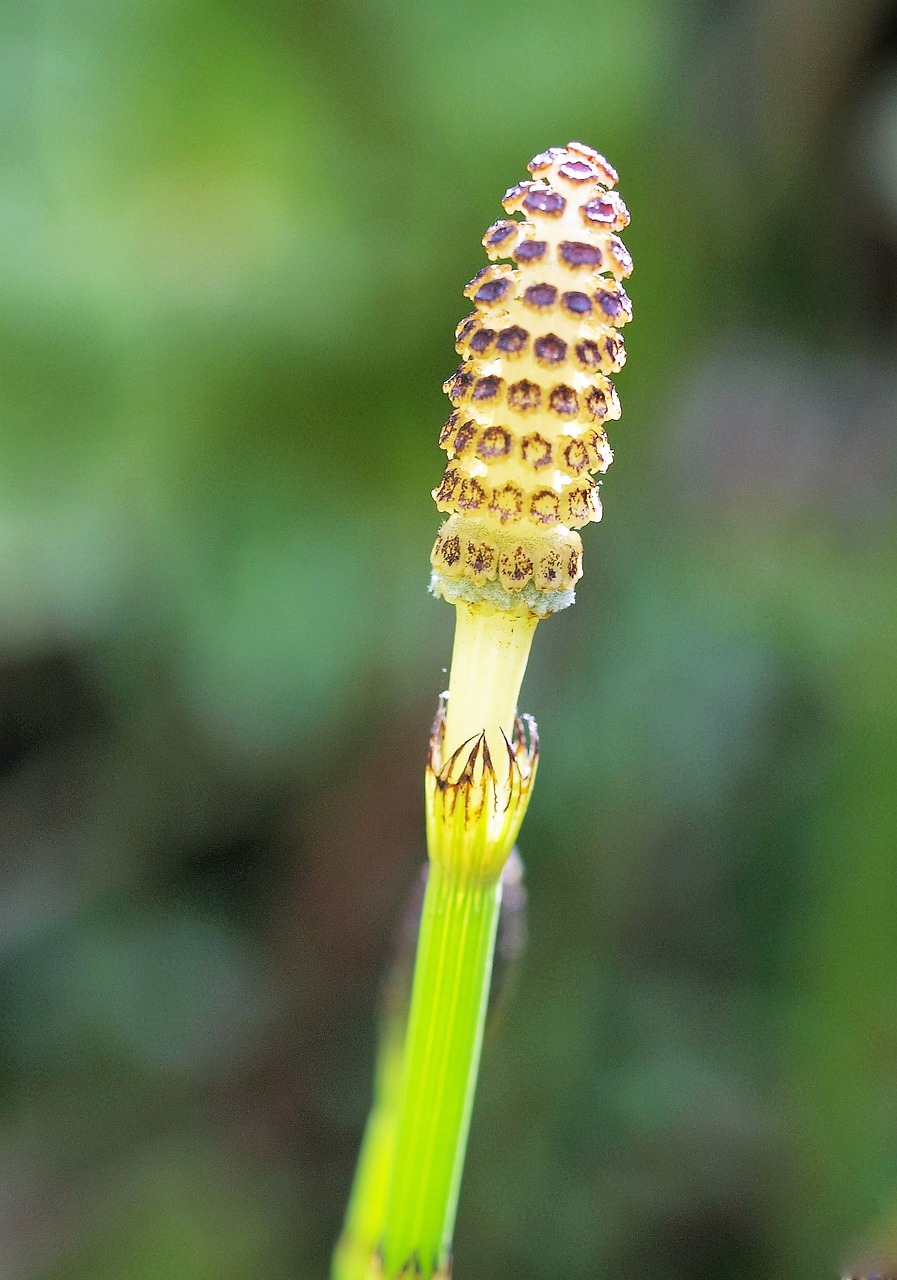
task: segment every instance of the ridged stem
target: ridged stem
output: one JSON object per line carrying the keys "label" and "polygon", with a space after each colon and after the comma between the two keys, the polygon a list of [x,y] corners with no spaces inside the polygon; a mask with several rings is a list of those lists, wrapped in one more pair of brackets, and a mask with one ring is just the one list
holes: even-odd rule
{"label": "ridged stem", "polygon": [[424,904],[405,1054],[404,1075],[394,1160],[382,1241],[382,1273],[391,1280],[406,1274],[428,1280],[437,1270],[447,1268],[480,1054],[501,894],[501,880],[473,883],[432,862]]}

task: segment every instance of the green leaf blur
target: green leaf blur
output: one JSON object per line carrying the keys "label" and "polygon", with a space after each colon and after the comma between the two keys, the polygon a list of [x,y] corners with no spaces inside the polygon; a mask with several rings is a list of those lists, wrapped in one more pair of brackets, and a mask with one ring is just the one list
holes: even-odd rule
{"label": "green leaf blur", "polygon": [[529,951],[503,1018],[487,1044],[458,1219],[455,1273],[463,1280],[834,1276],[858,1239],[897,1247],[883,1222],[897,1213],[897,479],[892,442],[897,396],[897,20],[884,2],[637,0],[611,5],[351,0],[253,5],[244,0],[6,0],[0,32],[0,1277],[21,1280],[317,1280],[337,1235],[370,1097],[377,991],[403,901],[424,856],[422,779],[427,733],[449,657],[453,613],[426,595],[445,397],[463,285],[484,262],[478,240],[533,152],[578,136],[613,160],[630,208],[634,309],[602,526],[588,532],[577,607],[540,626],[522,700],[542,729],[542,766],[522,845],[530,892]]}

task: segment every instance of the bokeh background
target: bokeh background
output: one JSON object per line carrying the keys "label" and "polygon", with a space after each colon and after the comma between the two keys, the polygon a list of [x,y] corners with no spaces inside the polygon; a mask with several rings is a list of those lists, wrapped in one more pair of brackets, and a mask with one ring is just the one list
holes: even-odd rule
{"label": "bokeh background", "polygon": [[603,149],[623,173],[635,310],[602,526],[589,533],[578,605],[540,628],[523,698],[543,731],[543,765],[521,844],[529,887],[529,951],[485,1058],[458,1225],[456,1270],[461,1280],[830,1276],[897,1205],[897,249],[897,9],[881,0],[621,0],[616,5],[455,0],[5,0],[0,18],[0,1262],[1,1280],[324,1280],[369,1100],[378,992],[396,923],[423,858],[421,773],[428,728],[451,648],[452,610],[426,596],[444,397],[463,285],[484,262],[478,239],[533,152],[574,137]]}

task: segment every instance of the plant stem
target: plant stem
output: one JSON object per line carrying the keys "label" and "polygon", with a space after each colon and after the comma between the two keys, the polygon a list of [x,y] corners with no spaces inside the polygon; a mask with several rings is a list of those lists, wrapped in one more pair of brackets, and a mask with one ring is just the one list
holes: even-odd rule
{"label": "plant stem", "polygon": [[500,733],[511,739],[519,693],[538,619],[534,616],[518,617],[460,603],[456,611],[456,625],[447,704],[443,759],[447,760],[462,743],[485,730],[487,742],[493,760],[503,760],[505,753]]}
{"label": "plant stem", "polygon": [[368,1280],[371,1262],[380,1242],[395,1142],[396,1112],[401,1073],[407,1009],[386,1018],[379,1037],[373,1104],[366,1126],[342,1233],[334,1254],[331,1280]]}
{"label": "plant stem", "polygon": [[447,1269],[459,1188],[480,1055],[501,893],[501,880],[472,882],[433,862],[425,896],[405,1056],[404,1078],[395,1153],[382,1242],[383,1273],[392,1280],[406,1272],[428,1279],[440,1268]]}

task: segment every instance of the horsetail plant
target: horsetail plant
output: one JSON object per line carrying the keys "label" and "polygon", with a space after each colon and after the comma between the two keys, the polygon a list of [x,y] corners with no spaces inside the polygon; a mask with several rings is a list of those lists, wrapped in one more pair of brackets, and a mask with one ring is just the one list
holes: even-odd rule
{"label": "horsetail plant", "polygon": [[[402,918],[398,940],[381,994],[373,1099],[366,1125],[342,1231],[334,1259],[333,1280],[366,1280],[370,1272],[370,1262],[379,1245],[395,1143],[397,1101],[401,1078],[402,1056],[411,991],[414,945],[419,928],[428,868],[424,867]],[[496,1017],[526,946],[526,891],[523,884],[523,865],[515,849],[506,863],[502,875],[502,890],[494,968],[488,997],[487,1030]]]}
{"label": "horsetail plant", "polygon": [[621,413],[610,377],[626,360],[619,329],[631,318],[631,304],[621,282],[632,270],[631,258],[617,234],[630,222],[613,167],[591,147],[575,142],[537,155],[528,166],[532,177],[507,191],[502,203],[508,216],[488,229],[482,241],[491,262],[464,290],[476,308],[455,333],[462,366],[444,386],[454,408],[439,437],[449,461],[433,499],[446,517],[433,547],[431,591],[458,609],[449,684],[433,726],[425,777],[429,867],[404,1044],[395,1033],[383,1043],[390,1063],[389,1087],[378,1091],[378,1131],[390,1135],[378,1154],[377,1177],[357,1178],[352,1210],[375,1248],[347,1262],[345,1249],[336,1253],[335,1280],[449,1280],[455,1215],[481,1049],[503,874],[529,801],[539,756],[534,720],[517,715],[517,701],[537,621],[573,603],[583,549],[577,529],[602,517],[596,479],[613,461],[603,424]]}

